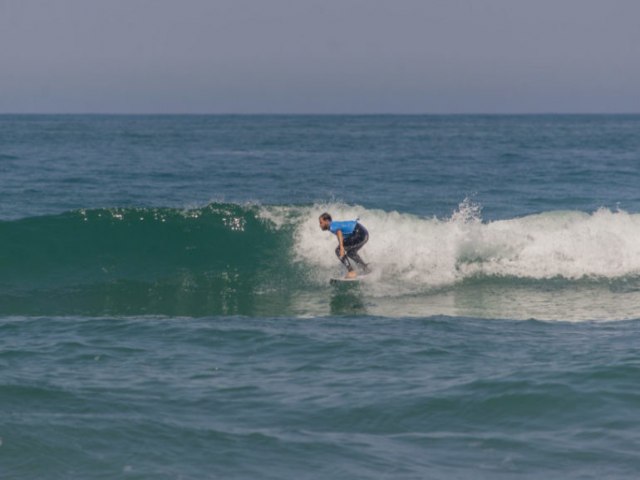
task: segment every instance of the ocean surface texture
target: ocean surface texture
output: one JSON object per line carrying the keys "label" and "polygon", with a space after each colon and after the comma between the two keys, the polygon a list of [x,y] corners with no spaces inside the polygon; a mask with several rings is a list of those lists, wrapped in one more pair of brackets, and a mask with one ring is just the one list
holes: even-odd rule
{"label": "ocean surface texture", "polygon": [[[0,479],[357,479],[636,478],[640,464],[640,116],[0,116]],[[374,270],[363,282],[333,286],[328,279],[344,273],[334,253],[336,238],[318,228],[317,216],[327,210],[337,219],[360,219],[371,235],[361,254]]]}

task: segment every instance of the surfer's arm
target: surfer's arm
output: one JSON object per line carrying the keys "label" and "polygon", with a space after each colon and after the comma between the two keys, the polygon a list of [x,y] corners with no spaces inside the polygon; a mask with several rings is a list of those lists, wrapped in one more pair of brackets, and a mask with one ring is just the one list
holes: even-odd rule
{"label": "surfer's arm", "polygon": [[338,238],[340,251],[340,258],[344,257],[345,253],[344,246],[344,240],[343,236],[342,231],[338,230],[336,234]]}

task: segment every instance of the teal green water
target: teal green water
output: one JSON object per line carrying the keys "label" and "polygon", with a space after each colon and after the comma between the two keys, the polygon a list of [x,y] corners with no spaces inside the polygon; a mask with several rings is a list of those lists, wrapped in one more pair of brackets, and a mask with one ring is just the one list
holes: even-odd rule
{"label": "teal green water", "polygon": [[[633,478],[640,467],[640,354],[640,206],[639,183],[640,116],[0,116],[0,477],[9,479],[176,478],[345,478]],[[359,217],[372,236],[361,252],[374,270],[361,284],[332,287],[327,280],[343,272],[333,252],[337,241],[317,227],[317,215],[325,210],[342,219]]]}

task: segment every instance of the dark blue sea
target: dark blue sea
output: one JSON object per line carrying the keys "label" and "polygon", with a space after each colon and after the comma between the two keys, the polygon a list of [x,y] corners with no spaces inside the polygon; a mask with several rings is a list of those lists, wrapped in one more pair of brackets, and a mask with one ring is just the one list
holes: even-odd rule
{"label": "dark blue sea", "polygon": [[[0,116],[0,479],[535,479],[636,478],[640,469],[640,116]],[[318,215],[326,211],[341,221],[358,218],[371,235],[361,254],[373,269],[361,282],[330,284],[330,278],[345,274],[335,254],[336,238],[318,227]]]}

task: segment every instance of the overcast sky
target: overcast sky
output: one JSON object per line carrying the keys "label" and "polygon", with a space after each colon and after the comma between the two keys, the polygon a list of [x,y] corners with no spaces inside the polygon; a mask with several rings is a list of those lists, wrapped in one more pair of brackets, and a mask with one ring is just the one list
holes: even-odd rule
{"label": "overcast sky", "polygon": [[0,112],[215,113],[385,113],[640,112],[640,0],[0,0]]}

